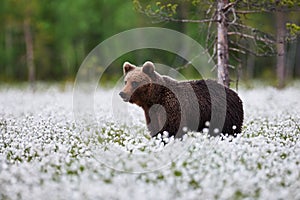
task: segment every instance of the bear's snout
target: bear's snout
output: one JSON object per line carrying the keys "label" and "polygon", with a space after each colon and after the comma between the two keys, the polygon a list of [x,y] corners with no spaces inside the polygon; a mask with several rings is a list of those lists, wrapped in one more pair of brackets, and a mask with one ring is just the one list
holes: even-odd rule
{"label": "bear's snout", "polygon": [[129,99],[128,95],[124,92],[121,91],[119,94],[121,97],[125,102],[129,101]]}

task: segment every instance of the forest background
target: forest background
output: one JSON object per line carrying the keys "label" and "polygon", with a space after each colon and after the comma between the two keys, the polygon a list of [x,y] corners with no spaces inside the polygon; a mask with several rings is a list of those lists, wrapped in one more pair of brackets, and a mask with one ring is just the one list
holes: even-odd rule
{"label": "forest background", "polygon": [[[81,64],[92,49],[109,37],[132,28],[145,27],[160,27],[169,28],[186,34],[194,39],[207,48],[208,52],[213,56],[215,48],[205,43],[215,37],[215,32],[207,32],[211,28],[208,23],[197,23],[197,20],[206,19],[212,6],[217,1],[194,1],[190,0],[174,1],[144,1],[104,0],[32,0],[28,1],[22,0],[1,0],[0,8],[0,83],[39,82],[73,82]],[[278,7],[283,8],[285,28],[285,68],[284,72],[285,84],[300,78],[300,38],[297,34],[297,24],[300,25],[299,1],[280,1],[287,3],[283,6],[276,1],[257,1],[262,2],[271,7],[266,8],[263,3],[254,7],[256,1],[229,1],[226,3],[247,2],[254,2],[251,6],[243,8],[244,13],[234,16],[247,27],[253,27],[252,32],[256,31],[260,33],[259,37],[268,39],[276,42],[276,37],[278,33],[278,17],[275,12]],[[277,60],[276,43],[273,48],[267,43],[267,48],[263,47],[256,52],[232,51],[229,55],[230,77],[233,84],[239,79],[250,86],[253,80],[261,80],[275,86],[277,84],[276,65]],[[180,71],[188,78],[199,78],[194,76],[193,67],[186,66],[186,61],[174,54],[158,50],[138,50],[122,56],[113,62],[100,81],[105,84],[114,84],[122,74],[121,66],[124,61],[128,60],[137,64],[141,64],[147,60],[165,64],[177,68],[184,66]],[[246,39],[244,35],[234,36],[240,40]],[[261,48],[254,40],[252,47]],[[235,46],[231,50],[238,50]]]}

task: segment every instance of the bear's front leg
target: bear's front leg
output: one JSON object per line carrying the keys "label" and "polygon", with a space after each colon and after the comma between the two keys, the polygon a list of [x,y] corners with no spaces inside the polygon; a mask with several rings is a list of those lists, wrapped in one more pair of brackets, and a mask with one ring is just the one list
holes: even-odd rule
{"label": "bear's front leg", "polygon": [[145,113],[148,130],[149,130],[152,137],[158,134],[158,133],[162,133],[164,131],[163,128],[165,125],[167,119],[167,115],[164,107],[158,104],[153,104],[149,109],[145,109]]}

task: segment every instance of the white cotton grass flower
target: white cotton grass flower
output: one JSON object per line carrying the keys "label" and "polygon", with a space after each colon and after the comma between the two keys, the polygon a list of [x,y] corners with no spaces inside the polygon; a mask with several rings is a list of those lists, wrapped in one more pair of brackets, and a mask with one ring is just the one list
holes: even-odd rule
{"label": "white cotton grass flower", "polygon": [[206,121],[205,124],[206,127],[209,127],[210,126],[210,122],[208,121]]}
{"label": "white cotton grass flower", "polygon": [[216,134],[220,132],[221,131],[217,128],[216,128],[212,131]]}
{"label": "white cotton grass flower", "polygon": [[186,126],[182,128],[182,131],[186,133],[188,130],[188,128]]}
{"label": "white cotton grass flower", "polygon": [[208,134],[209,133],[209,129],[208,128],[204,128],[203,131],[203,133]]}
{"label": "white cotton grass flower", "polygon": [[[299,85],[279,91],[271,88],[261,88],[238,91],[244,103],[245,118],[242,133],[235,136],[222,139],[218,137],[209,137],[207,127],[201,132],[187,132],[182,140],[171,137],[165,132],[161,133],[157,138],[150,138],[144,122],[143,113],[134,106],[128,107],[130,114],[120,112],[120,116],[128,116],[130,124],[123,124],[115,120],[107,107],[112,90],[97,90],[96,101],[98,124],[87,127],[76,125],[72,112],[72,91],[61,92],[57,88],[53,87],[45,91],[37,91],[33,93],[18,89],[0,90],[0,185],[1,195],[10,199],[40,199],[47,195],[57,199],[141,199],[152,199],[158,196],[163,199],[237,199],[241,198],[250,199],[300,199],[299,192],[300,188],[299,175],[300,134],[299,125],[300,95],[298,91]],[[111,157],[107,159],[119,169],[127,169],[121,172],[98,160],[105,155],[95,155],[96,149],[107,151],[112,151]],[[131,169],[148,169],[147,173],[137,173]],[[172,157],[174,152],[179,149],[183,151],[176,157]],[[159,163],[164,163],[159,170],[153,171]],[[204,123],[208,127],[210,123]]]}

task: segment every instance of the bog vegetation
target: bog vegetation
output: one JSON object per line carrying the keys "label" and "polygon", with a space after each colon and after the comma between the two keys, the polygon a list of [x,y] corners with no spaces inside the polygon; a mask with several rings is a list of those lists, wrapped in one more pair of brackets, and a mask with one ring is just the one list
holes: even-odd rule
{"label": "bog vegetation", "polygon": [[[150,138],[146,129],[142,111],[137,107],[133,105],[124,110],[119,110],[117,114],[127,118],[127,123],[120,123],[112,113],[107,103],[114,91],[101,89],[96,91],[96,100],[98,126],[78,126],[75,122],[72,111],[72,92],[70,88],[63,92],[57,86],[37,91],[33,94],[29,91],[18,89],[0,89],[0,199],[118,199],[214,199],[299,199],[300,179],[300,138],[299,115],[300,105],[298,100],[300,87],[299,83],[280,91],[273,88],[258,87],[254,89],[241,89],[240,96],[244,102],[245,114],[245,121],[242,134],[235,138],[222,141],[218,138],[210,138],[202,133],[190,133],[183,141],[171,140],[167,146],[163,148],[159,142]],[[163,150],[169,146],[174,151],[184,145],[184,151],[171,159]],[[96,148],[115,152],[105,161],[104,154],[97,154]],[[157,157],[155,161],[150,159],[149,154],[158,152],[163,156]],[[123,152],[123,157],[119,156],[116,152]],[[161,164],[157,166],[152,165],[154,161]],[[94,137],[89,137],[91,132]]]}

